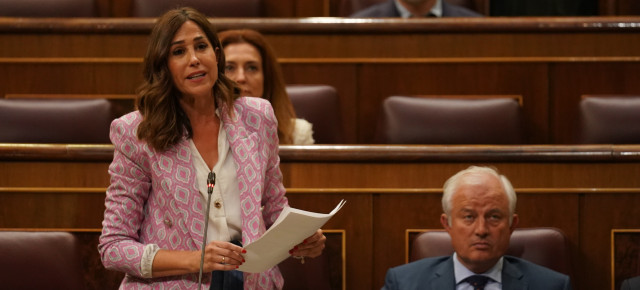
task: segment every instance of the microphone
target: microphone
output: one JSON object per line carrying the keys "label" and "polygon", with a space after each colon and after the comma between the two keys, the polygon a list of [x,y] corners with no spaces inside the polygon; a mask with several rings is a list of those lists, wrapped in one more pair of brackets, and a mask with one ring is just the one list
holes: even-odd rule
{"label": "microphone", "polygon": [[208,225],[209,219],[210,207],[210,203],[211,197],[215,184],[216,174],[212,171],[208,173],[207,184],[207,191],[208,195],[206,211],[205,220],[205,228],[203,238],[200,263],[198,283],[199,284],[198,289],[201,289],[202,281],[202,277],[203,267],[205,252],[205,248],[207,240]]}

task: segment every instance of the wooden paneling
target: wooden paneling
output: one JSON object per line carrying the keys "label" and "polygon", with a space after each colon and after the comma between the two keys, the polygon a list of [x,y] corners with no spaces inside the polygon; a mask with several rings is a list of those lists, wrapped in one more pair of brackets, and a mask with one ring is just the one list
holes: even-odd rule
{"label": "wooden paneling", "polygon": [[[384,0],[263,0],[262,4],[265,8],[262,17],[272,18],[277,17],[346,17],[357,11],[365,8],[376,3],[384,2]],[[598,0],[598,15],[636,15],[640,14],[640,6],[633,0]],[[131,17],[132,0],[93,0],[96,4],[98,11],[98,16],[103,17]],[[490,0],[446,0],[456,4],[461,5],[485,15],[489,15],[490,9]]]}
{"label": "wooden paneling", "polygon": [[[384,64],[369,64],[363,65],[360,71],[358,83],[360,87],[358,97],[360,106],[358,112],[358,143],[372,143],[377,129],[374,125],[379,121],[382,102],[387,97],[397,95],[403,96],[418,95],[433,95],[514,94],[523,96],[523,109],[525,118],[527,143],[546,144],[548,122],[547,113],[547,68],[544,64],[526,63],[447,63]],[[364,126],[369,123],[373,126]]]}
{"label": "wooden paneling", "polygon": [[375,232],[371,214],[372,210],[372,195],[366,192],[339,192],[327,193],[320,190],[309,190],[287,189],[287,196],[292,207],[315,212],[327,213],[344,198],[348,203],[330,220],[324,225],[322,229],[344,229],[346,237],[346,267],[345,276],[347,289],[373,289],[370,278],[372,274],[371,267],[365,267],[361,265],[373,265],[372,246],[372,234]]}
{"label": "wooden paneling", "polygon": [[[578,101],[582,94],[639,94],[637,78],[640,60],[639,18],[593,18],[552,18],[377,20],[364,23],[343,19],[308,20],[304,19],[257,20],[253,19],[212,19],[219,29],[246,27],[263,31],[276,50],[289,84],[330,84],[338,89],[344,129],[349,143],[371,143],[381,103],[385,96],[404,94],[500,94],[521,95],[527,121],[528,143],[574,143]],[[402,240],[405,228],[438,228],[440,188],[447,177],[473,163],[497,166],[518,187],[521,226],[555,226],[564,230],[571,240],[576,278],[574,289],[608,289],[610,285],[609,235],[612,228],[640,228],[637,218],[640,199],[640,149],[636,146],[600,146],[283,146],[281,152],[284,180],[292,206],[324,213],[344,197],[348,205],[325,227],[346,230],[346,289],[379,289],[385,270],[403,262]],[[90,19],[56,20],[0,18],[0,94],[133,94],[141,78],[141,63],[153,19]],[[44,146],[0,145],[0,227],[99,228],[104,205],[104,190],[109,181],[107,171],[113,148],[109,146]],[[288,16],[317,10],[296,6],[302,1],[267,1],[266,10]]]}
{"label": "wooden paneling", "polygon": [[345,143],[351,144],[358,143],[356,138],[358,128],[356,108],[360,107],[356,97],[357,95],[358,85],[356,80],[357,76],[357,66],[352,64],[328,63],[324,63],[308,65],[286,64],[281,65],[286,84],[328,84],[336,88],[338,95],[338,99],[339,111],[335,112],[336,115],[340,114],[342,129]]}
{"label": "wooden paneling", "polygon": [[[325,164],[315,162],[311,163],[283,163],[282,167],[285,175],[285,184],[289,187],[384,188],[409,187],[419,188],[428,187],[440,187],[445,179],[456,172],[474,164],[489,164],[497,167],[519,185],[525,187],[575,187],[582,188],[601,187],[606,184],[615,184],[622,187],[640,187],[640,181],[637,177],[640,173],[640,167],[636,164],[599,163],[595,164],[556,164],[552,167],[535,163],[509,162],[478,162],[469,161],[456,163],[430,163],[426,164],[418,163],[401,164],[387,163],[369,163],[364,166],[359,163],[338,162]],[[388,175],[393,171],[402,171],[402,174]]]}
{"label": "wooden paneling", "polygon": [[[421,23],[421,28],[433,28],[433,31],[400,31],[396,34],[364,31],[348,35],[315,33],[292,37],[288,35],[273,35],[268,37],[279,57],[296,58],[430,58],[457,57],[547,57],[572,56],[581,57],[604,56],[638,56],[637,52],[630,49],[639,45],[640,41],[623,42],[630,36],[623,33],[577,33],[573,32],[533,33],[522,32],[508,33],[497,31],[490,33],[475,32],[469,33],[454,31],[445,32],[436,30],[436,23]],[[616,47],[621,44],[625,47]]]}
{"label": "wooden paneling", "polygon": [[27,228],[101,228],[101,221],[103,217],[104,210],[105,188],[87,188],[83,187],[65,188],[50,187],[42,188],[8,187],[0,187],[0,202],[2,206],[0,227]]}
{"label": "wooden paneling", "polygon": [[[640,214],[640,146],[603,146],[280,146],[281,166],[290,204],[294,207],[317,212],[328,212],[343,198],[348,201],[341,211],[325,225],[325,229],[345,230],[346,289],[377,289],[381,287],[386,269],[404,263],[405,230],[416,228],[439,228],[441,186],[448,177],[472,164],[494,165],[513,182],[519,197],[516,211],[520,217],[520,227],[554,226],[563,230],[570,241],[575,280],[574,289],[609,289],[611,282],[610,234],[612,229],[627,229],[640,228],[640,220],[632,218]],[[106,169],[112,158],[113,146],[0,144],[0,228],[66,228],[76,231],[87,228],[100,229],[104,208],[104,191],[109,182]],[[85,255],[96,255],[88,251]]]}
{"label": "wooden paneling", "polygon": [[615,6],[615,10],[614,14],[617,15],[640,15],[640,4],[638,1],[630,0],[609,0],[609,2],[613,2]]}
{"label": "wooden paneling", "polygon": [[551,116],[552,132],[550,143],[559,144],[571,144],[579,141],[579,130],[575,130],[580,125],[579,104],[582,95],[588,94],[629,95],[640,95],[640,82],[637,81],[637,77],[640,73],[640,62],[600,62],[596,63],[586,62],[558,63],[551,66],[550,71],[551,80],[549,93],[550,99]]}
{"label": "wooden paneling", "polygon": [[[17,58],[35,58],[42,62],[57,61],[46,58],[100,58],[99,60],[106,58],[137,58],[141,60],[145,53],[150,31],[147,27],[150,23],[143,21],[145,29],[135,31],[137,22],[126,22],[134,27],[122,28],[128,31],[127,33],[118,32],[100,33],[96,31],[90,31],[69,33],[64,31],[60,32],[50,32],[37,30],[35,33],[21,32],[19,28],[5,26],[6,31],[0,35],[3,44],[0,48],[0,57]],[[18,19],[0,18],[0,24],[10,25]],[[93,26],[94,21],[87,21],[85,25]],[[113,23],[106,22],[102,25],[113,25]],[[47,25],[43,23],[39,25]]]}
{"label": "wooden paneling", "polygon": [[611,232],[611,255],[612,269],[611,273],[613,289],[621,289],[621,285],[624,280],[640,275],[640,229],[613,229]]}
{"label": "wooden paneling", "polygon": [[[249,28],[257,30],[265,34],[280,58],[401,58],[454,57],[560,57],[637,56],[640,42],[633,34],[640,29],[637,25],[639,17],[571,17],[563,18],[541,17],[509,18],[427,19],[377,19],[366,21],[338,18],[316,19],[241,19],[217,18],[210,21],[219,29]],[[0,38],[4,45],[0,49],[0,57],[41,57],[45,56],[70,57],[143,57],[146,41],[155,20],[148,18],[45,19],[12,18],[0,17]]]}
{"label": "wooden paneling", "polygon": [[133,94],[142,80],[141,67],[141,61],[130,61],[126,59],[109,59],[97,60],[93,59],[75,59],[71,61],[64,59],[58,59],[46,61],[33,61],[27,60],[23,62],[14,60],[0,60],[1,69],[0,74],[0,95],[33,93],[50,94]]}
{"label": "wooden paneling", "polygon": [[303,0],[295,0],[295,17],[325,17],[332,16],[329,13],[329,0],[317,0],[313,1]]}
{"label": "wooden paneling", "polygon": [[[566,58],[561,61],[543,58],[529,61],[516,58],[503,60],[471,59],[462,60],[440,59],[411,60],[385,63],[357,62],[283,62],[283,73],[288,84],[326,84],[334,86],[338,90],[340,110],[346,144],[365,144],[374,143],[383,100],[391,95],[472,95],[505,94],[522,96],[526,135],[525,144],[574,144],[578,139],[579,114],[578,107],[581,94],[607,94],[640,95],[640,84],[633,78],[640,73],[640,59],[626,59],[622,61],[611,61],[607,58],[601,60],[575,61]],[[76,94],[85,95],[134,94],[141,79],[141,59],[66,59],[54,58],[45,60],[0,58],[0,95],[21,94]]]}
{"label": "wooden paneling", "polygon": [[[102,290],[118,289],[122,280],[124,277],[124,273],[108,270],[103,266],[97,249],[101,232],[101,228],[73,229],[75,228],[0,228],[0,232],[5,231],[59,231],[70,232],[76,237],[81,260],[85,289],[104,289]],[[306,265],[300,265],[298,260],[288,261],[293,259],[283,261],[283,263],[287,263],[286,267],[297,267],[296,271],[292,271],[288,273],[283,272],[286,281],[291,282],[282,289],[301,289],[305,283],[310,283],[305,279],[312,275],[319,275],[322,273],[310,272],[322,266],[329,264],[324,277],[329,279],[330,290],[346,290],[345,276],[345,232],[342,230],[326,230],[324,234],[327,238],[325,251],[332,254],[323,261],[308,258]],[[297,277],[286,276],[296,274],[301,276]],[[292,283],[290,279],[294,279],[299,280]],[[292,285],[298,285],[298,288],[293,287]]]}
{"label": "wooden paneling", "polygon": [[[212,19],[212,23],[221,29],[238,28],[252,28],[263,32],[276,51],[288,84],[327,84],[335,87],[339,95],[340,113],[347,144],[373,144],[382,100],[391,95],[459,95],[506,94],[522,96],[525,119],[526,144],[571,144],[575,142],[579,117],[577,107],[580,95],[601,93],[635,95],[640,94],[640,87],[633,77],[638,74],[640,58],[639,18],[594,18],[550,18],[424,19],[418,20],[380,19],[364,22],[345,19]],[[142,58],[153,19],[28,19],[0,18],[0,78],[0,96],[7,94],[98,94],[133,94],[140,83]],[[290,0],[292,6],[299,1]]]}
{"label": "wooden paneling", "polygon": [[[640,213],[640,195],[632,193],[624,194],[616,194],[608,192],[602,192],[602,193],[589,195],[588,198],[584,198],[580,216],[581,223],[579,231],[580,235],[581,264],[585,275],[602,271],[602,273],[611,273],[611,253],[601,250],[605,247],[611,248],[610,239],[612,229],[636,229],[640,228],[640,220],[636,218]],[[598,280],[594,279],[591,287],[599,289],[609,289],[611,285],[610,277],[607,279]],[[601,263],[606,260],[609,263]]]}
{"label": "wooden paneling", "polygon": [[268,15],[271,17],[295,17],[295,8],[294,6],[295,0],[263,0],[263,3],[266,15]]}

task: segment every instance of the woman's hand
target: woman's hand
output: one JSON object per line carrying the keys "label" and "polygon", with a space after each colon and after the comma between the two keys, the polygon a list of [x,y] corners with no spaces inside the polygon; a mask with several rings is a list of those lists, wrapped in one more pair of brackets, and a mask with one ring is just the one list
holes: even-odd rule
{"label": "woman's hand", "polygon": [[[183,275],[189,273],[198,273],[200,268],[200,264],[202,252],[200,250],[194,251],[185,251],[160,249],[154,257],[152,268],[153,277],[161,277],[179,275]],[[236,269],[245,261],[241,254],[246,252],[243,248],[228,242],[214,241],[205,246],[205,252],[203,266],[203,273],[219,270],[227,271]]]}
{"label": "woman's hand", "polygon": [[297,245],[292,249],[289,252],[292,256],[297,257],[309,257],[314,258],[321,255],[325,245],[326,238],[323,234],[322,230],[318,229],[314,234],[307,238],[301,243]]}
{"label": "woman's hand", "polygon": [[[210,272],[216,270],[228,271],[237,269],[245,261],[241,253],[247,253],[243,248],[228,242],[217,241],[213,241],[206,245],[203,268],[203,272]],[[202,252],[198,251],[199,258]]]}

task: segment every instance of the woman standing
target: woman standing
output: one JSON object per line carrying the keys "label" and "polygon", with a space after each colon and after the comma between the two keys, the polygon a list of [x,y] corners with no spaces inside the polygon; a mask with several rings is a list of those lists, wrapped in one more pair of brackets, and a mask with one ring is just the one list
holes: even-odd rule
{"label": "woman standing", "polygon": [[[214,29],[205,16],[190,7],[167,11],[155,24],[144,60],[144,82],[139,91],[138,110],[113,121],[110,136],[115,149],[113,161],[108,169],[111,179],[105,202],[106,207],[99,247],[102,261],[106,268],[127,273],[120,288],[131,289],[140,287],[161,288],[193,288],[197,285],[205,223],[208,218],[208,232],[203,265],[204,277],[204,284],[212,289],[269,289],[282,288],[283,280],[277,266],[263,273],[252,274],[235,271],[244,261],[242,244],[248,244],[260,237],[288,204],[279,167],[277,124],[270,102],[257,98],[240,98],[234,82],[224,76],[225,57]],[[321,254],[326,239],[320,230],[290,251],[292,255],[314,257]],[[212,188],[212,204],[209,216],[205,216],[207,193]]]}

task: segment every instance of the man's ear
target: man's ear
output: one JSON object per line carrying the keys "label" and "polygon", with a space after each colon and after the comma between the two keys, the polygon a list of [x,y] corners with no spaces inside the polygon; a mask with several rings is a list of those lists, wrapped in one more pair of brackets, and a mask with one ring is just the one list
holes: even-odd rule
{"label": "man's ear", "polygon": [[448,231],[450,230],[450,227],[448,222],[448,218],[446,214],[444,212],[442,215],[441,213],[440,221],[444,229]]}
{"label": "man's ear", "polygon": [[512,222],[510,228],[511,233],[513,233],[513,232],[517,226],[519,221],[519,218],[517,214],[513,214]]}

